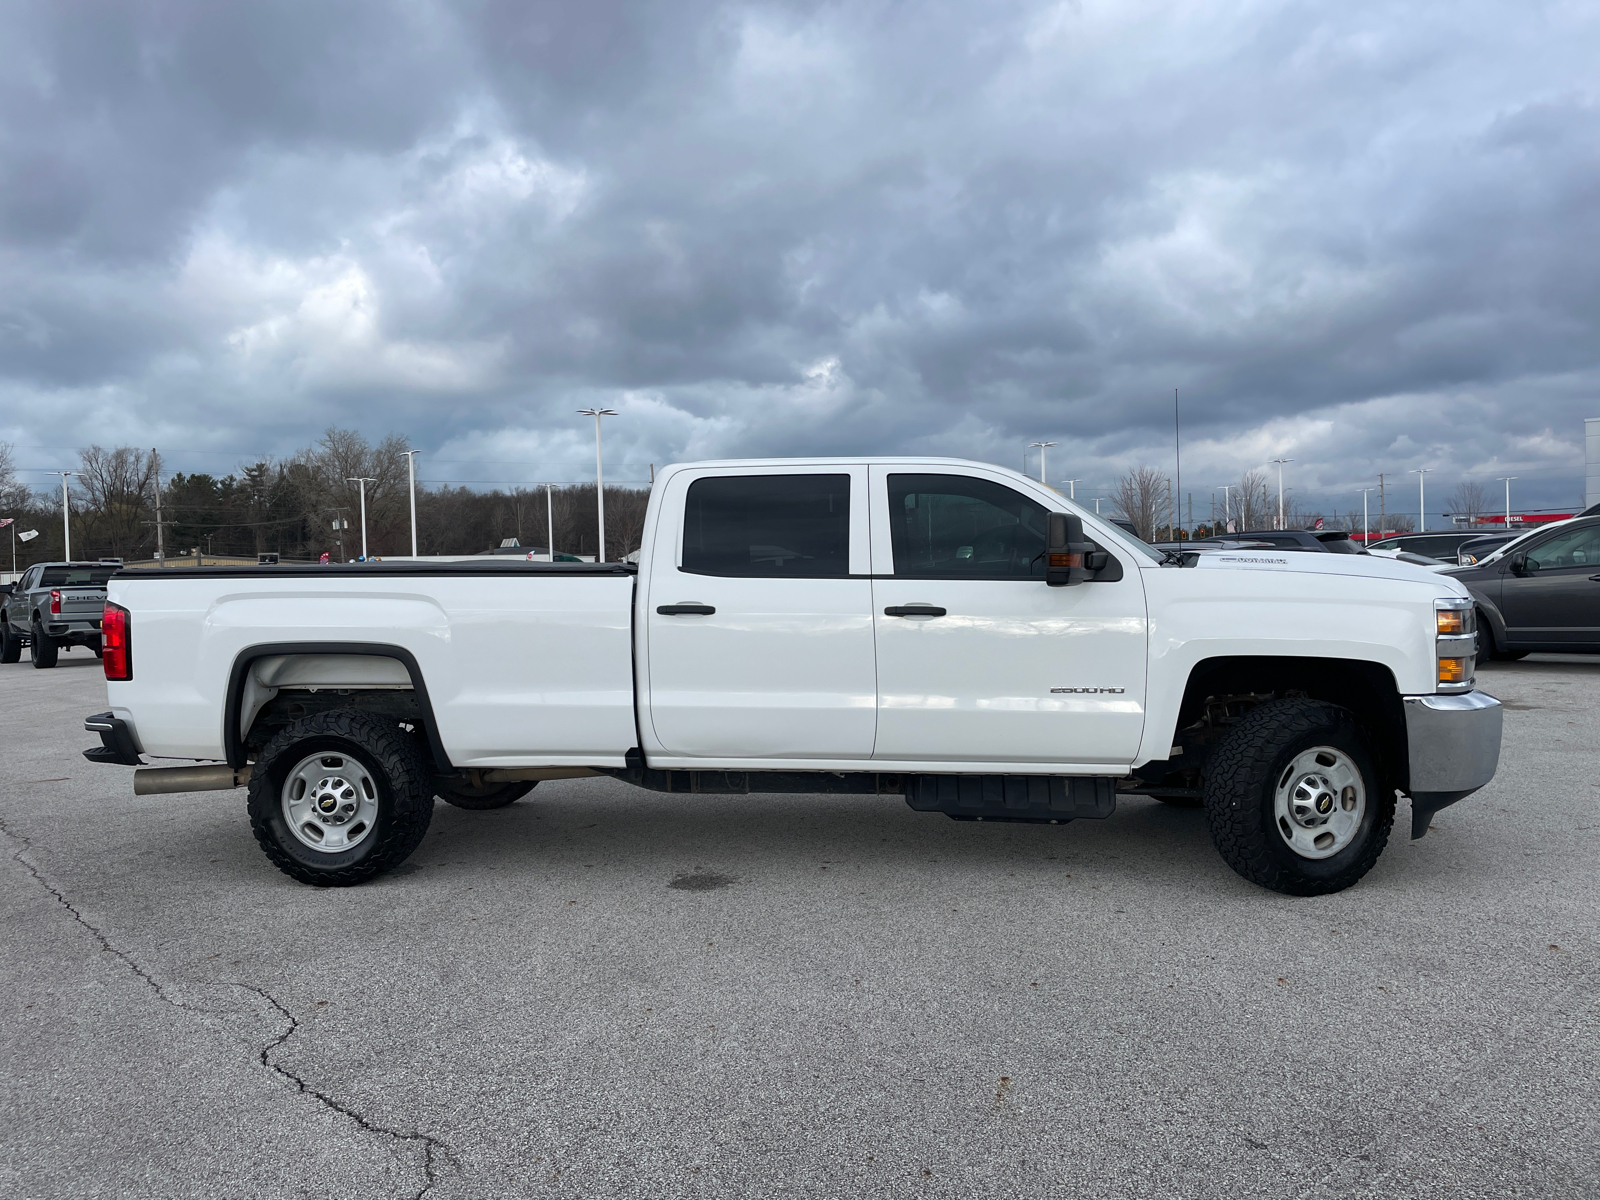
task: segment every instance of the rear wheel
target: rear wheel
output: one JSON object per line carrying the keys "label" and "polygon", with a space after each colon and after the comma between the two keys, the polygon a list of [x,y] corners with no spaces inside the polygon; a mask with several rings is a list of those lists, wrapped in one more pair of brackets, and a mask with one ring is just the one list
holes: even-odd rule
{"label": "rear wheel", "polygon": [[43,669],[56,667],[59,648],[40,622],[33,621],[30,632],[30,660],[35,668]]}
{"label": "rear wheel", "polygon": [[463,809],[474,810],[490,810],[507,806],[526,795],[536,786],[536,781],[526,781],[497,784],[474,782],[470,776],[466,778],[452,777],[438,781],[437,795],[448,803]]}
{"label": "rear wheel", "polygon": [[254,835],[271,861],[292,878],[318,886],[346,886],[361,883],[402,863],[420,843],[432,819],[433,799],[428,776],[413,740],[391,722],[371,714],[345,709],[318,713],[287,726],[263,747],[251,775],[248,806]]}
{"label": "rear wheel", "polygon": [[1214,843],[1225,860],[1239,875],[1272,891],[1301,896],[1329,894],[1352,886],[1371,869],[1386,844],[1394,817],[1393,791],[1380,776],[1366,736],[1348,710],[1322,701],[1287,699],[1267,702],[1246,714],[1214,752],[1207,766],[1205,805]]}
{"label": "rear wheel", "polygon": [[8,621],[0,625],[0,663],[13,664],[20,660],[22,647],[22,637],[13,631]]}

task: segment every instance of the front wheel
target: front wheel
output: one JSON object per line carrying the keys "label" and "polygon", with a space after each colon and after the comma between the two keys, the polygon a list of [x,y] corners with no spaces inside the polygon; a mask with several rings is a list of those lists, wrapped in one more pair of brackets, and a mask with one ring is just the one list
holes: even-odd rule
{"label": "front wheel", "polygon": [[372,714],[346,709],[318,713],[287,726],[263,747],[250,777],[248,806],[253,832],[269,859],[285,873],[302,882],[319,886],[346,886],[361,883],[400,864],[417,848],[431,823],[433,804],[432,788],[414,741],[394,724]]}
{"label": "front wheel", "polygon": [[57,664],[59,648],[40,622],[34,621],[31,626],[30,635],[30,660],[33,666],[38,669],[54,668]]}
{"label": "front wheel", "polygon": [[14,664],[20,660],[22,647],[22,639],[20,635],[13,632],[8,621],[0,625],[0,663],[7,664]]}
{"label": "front wheel", "polygon": [[1366,737],[1349,710],[1322,701],[1286,699],[1267,702],[1245,714],[1208,761],[1204,801],[1213,841],[1225,861],[1241,876],[1272,891],[1299,896],[1324,895],[1351,887],[1372,868],[1385,846],[1393,823],[1394,797],[1378,772]]}

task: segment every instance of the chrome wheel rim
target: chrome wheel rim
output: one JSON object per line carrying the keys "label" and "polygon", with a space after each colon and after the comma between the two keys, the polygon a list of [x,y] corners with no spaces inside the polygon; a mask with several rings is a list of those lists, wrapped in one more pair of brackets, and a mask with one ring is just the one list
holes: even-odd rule
{"label": "chrome wheel rim", "polygon": [[287,775],[281,790],[282,811],[289,830],[306,847],[319,853],[334,854],[349,850],[367,838],[375,826],[378,807],[378,787],[371,773],[357,760],[343,752],[322,751],[302,759]]}
{"label": "chrome wheel rim", "polygon": [[1322,746],[1307,749],[1295,757],[1281,773],[1275,791],[1274,822],[1287,845],[1300,857],[1316,860],[1335,856],[1354,841],[1364,818],[1366,798],[1364,781],[1358,768],[1350,756],[1334,747]]}

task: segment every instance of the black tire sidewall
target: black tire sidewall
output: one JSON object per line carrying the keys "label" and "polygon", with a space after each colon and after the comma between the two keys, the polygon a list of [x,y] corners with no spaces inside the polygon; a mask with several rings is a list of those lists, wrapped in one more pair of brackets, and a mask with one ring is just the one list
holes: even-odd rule
{"label": "black tire sidewall", "polygon": [[[367,719],[351,720],[355,737],[321,728],[338,711],[312,716],[287,728],[265,747],[251,774],[248,804],[253,831],[268,856],[281,870],[302,882],[320,886],[344,886],[359,883],[391,868],[406,858],[421,839],[431,815],[432,797],[414,750],[402,740],[405,736]],[[378,810],[371,831],[354,847],[337,853],[323,853],[304,844],[289,827],[281,806],[282,786],[290,771],[305,759],[320,752],[332,752],[355,759],[370,773],[376,789]],[[383,760],[399,756],[398,771],[412,777],[397,779]],[[391,731],[394,739],[387,748],[363,744],[375,736],[384,740]]]}
{"label": "black tire sidewall", "polygon": [[[1205,806],[1214,843],[1227,863],[1245,879],[1283,894],[1305,896],[1329,894],[1353,885],[1370,870],[1386,845],[1394,819],[1393,791],[1364,732],[1350,711],[1322,701],[1285,699],[1267,702],[1245,716],[1214,752],[1207,770]],[[1275,801],[1278,781],[1296,756],[1317,746],[1329,746],[1350,756],[1361,776],[1366,799],[1362,822],[1350,844],[1326,859],[1304,859],[1287,844],[1277,826]]]}
{"label": "black tire sidewall", "polygon": [[59,649],[40,623],[34,621],[30,633],[30,660],[35,667],[43,669],[56,666]]}
{"label": "black tire sidewall", "polygon": [[[1347,877],[1367,854],[1380,824],[1380,785],[1374,760],[1358,727],[1351,721],[1342,721],[1291,740],[1273,759],[1261,800],[1259,816],[1263,824],[1262,835],[1274,849],[1281,869],[1296,872],[1310,880],[1328,883]],[[1278,781],[1295,757],[1317,746],[1329,746],[1349,756],[1360,772],[1364,794],[1364,810],[1361,824],[1351,842],[1336,854],[1324,859],[1310,859],[1297,854],[1284,839],[1277,825],[1275,800]]]}

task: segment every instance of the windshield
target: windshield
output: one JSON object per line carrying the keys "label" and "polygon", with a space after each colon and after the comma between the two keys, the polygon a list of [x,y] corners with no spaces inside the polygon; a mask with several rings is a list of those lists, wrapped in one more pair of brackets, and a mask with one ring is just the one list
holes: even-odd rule
{"label": "windshield", "polygon": [[63,566],[45,568],[37,587],[58,588],[72,586],[92,586],[103,587],[111,576],[120,569],[117,565],[106,566]]}

